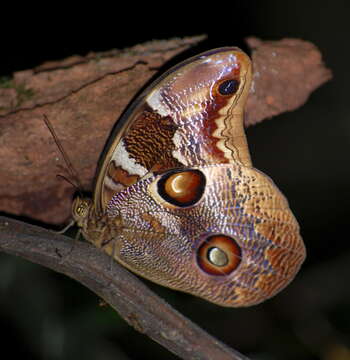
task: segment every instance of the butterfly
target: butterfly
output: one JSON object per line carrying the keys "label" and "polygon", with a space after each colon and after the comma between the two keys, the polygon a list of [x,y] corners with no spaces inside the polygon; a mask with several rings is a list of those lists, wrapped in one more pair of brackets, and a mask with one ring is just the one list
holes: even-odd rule
{"label": "butterfly", "polygon": [[257,304],[273,296],[281,290],[294,278],[305,258],[305,248],[299,232],[299,226],[289,207],[288,202],[270,178],[252,166],[243,125],[244,108],[251,84],[252,72],[250,58],[236,47],[223,47],[199,54],[173,67],[157,79],[141,93],[117,122],[98,174],[93,199],[77,197],[73,204],[73,216],[86,239],[106,252],[131,271],[161,285],[195,295],[222,306],[239,307]]}

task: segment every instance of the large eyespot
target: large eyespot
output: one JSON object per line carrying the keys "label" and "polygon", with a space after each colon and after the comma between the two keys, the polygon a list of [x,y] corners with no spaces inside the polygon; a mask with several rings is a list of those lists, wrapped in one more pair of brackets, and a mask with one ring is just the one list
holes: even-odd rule
{"label": "large eyespot", "polygon": [[236,93],[239,87],[239,81],[235,79],[230,79],[223,81],[218,87],[218,92],[222,95],[231,95]]}
{"label": "large eyespot", "polygon": [[198,202],[204,193],[206,181],[204,174],[198,170],[186,170],[184,171],[173,171],[166,174],[158,181],[158,192],[161,197],[168,202],[173,205],[184,207],[190,206]]}
{"label": "large eyespot", "polygon": [[219,234],[207,237],[199,248],[197,254],[197,261],[202,270],[211,275],[228,275],[237,268],[241,261],[241,249],[237,243],[233,238],[226,235]]}

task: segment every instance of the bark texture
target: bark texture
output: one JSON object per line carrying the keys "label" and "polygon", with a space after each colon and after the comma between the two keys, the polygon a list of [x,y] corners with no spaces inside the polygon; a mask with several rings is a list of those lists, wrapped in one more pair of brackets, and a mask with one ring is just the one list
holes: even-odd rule
{"label": "bark texture", "polygon": [[[82,183],[86,189],[91,191],[99,157],[114,124],[126,107],[139,91],[158,71],[164,64],[175,56],[201,41],[203,37],[148,42],[125,50],[114,50],[103,53],[92,53],[85,56],[75,56],[59,61],[45,63],[33,69],[15,73],[13,79],[2,81],[0,87],[0,211],[30,218],[52,224],[63,224],[71,215],[71,198],[75,188],[58,178],[56,174],[67,175],[62,158],[43,120],[43,114],[47,116],[54,127],[62,144],[79,174]],[[312,91],[331,78],[331,72],[323,65],[320,52],[312,43],[296,39],[287,39],[265,42],[255,38],[250,38],[246,41],[251,48],[254,70],[253,83],[247,105],[245,122],[247,126],[300,106],[305,102]]]}

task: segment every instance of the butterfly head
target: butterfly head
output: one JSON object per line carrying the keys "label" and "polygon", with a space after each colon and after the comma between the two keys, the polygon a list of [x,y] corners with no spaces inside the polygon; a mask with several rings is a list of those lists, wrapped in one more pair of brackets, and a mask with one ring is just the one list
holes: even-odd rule
{"label": "butterfly head", "polygon": [[86,222],[88,218],[89,213],[92,206],[92,201],[91,199],[78,196],[73,202],[72,207],[72,214],[75,221],[79,227],[83,227]]}

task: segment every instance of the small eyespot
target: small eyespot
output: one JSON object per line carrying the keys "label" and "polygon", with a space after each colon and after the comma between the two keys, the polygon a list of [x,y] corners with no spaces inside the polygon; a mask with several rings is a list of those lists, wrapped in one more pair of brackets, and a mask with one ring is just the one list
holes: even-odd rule
{"label": "small eyespot", "polygon": [[231,95],[236,93],[239,87],[239,81],[234,79],[230,79],[222,82],[218,87],[218,92],[222,95]]}
{"label": "small eyespot", "polygon": [[209,274],[221,276],[228,275],[238,267],[241,261],[241,249],[235,240],[231,237],[220,234],[207,237],[199,248],[197,254],[197,262],[202,270]]}
{"label": "small eyespot", "polygon": [[181,207],[187,207],[193,205],[200,200],[204,192],[206,181],[204,174],[198,170],[186,170],[184,171],[172,171],[164,175],[158,182],[158,193],[162,198],[171,204]]}

